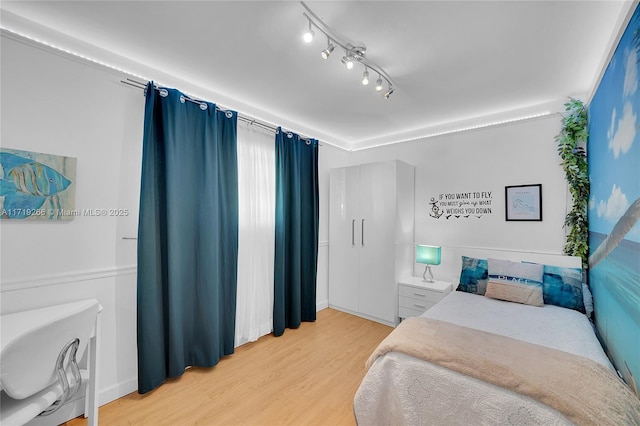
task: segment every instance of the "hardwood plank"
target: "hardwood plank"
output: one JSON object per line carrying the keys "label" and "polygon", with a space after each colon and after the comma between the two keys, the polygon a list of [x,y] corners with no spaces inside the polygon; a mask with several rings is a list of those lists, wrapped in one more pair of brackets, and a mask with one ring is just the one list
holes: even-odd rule
{"label": "hardwood plank", "polygon": [[[170,380],[155,390],[144,395],[132,393],[99,408],[99,423],[106,425],[299,425],[356,425],[353,413],[353,397],[365,373],[364,363],[377,344],[392,331],[390,327],[331,309],[318,311],[317,322],[303,323],[299,329],[287,329],[282,337],[266,336],[237,348],[235,354],[225,358],[214,368],[190,368],[179,378]],[[67,426],[86,426],[86,419],[79,418],[66,422]]]}

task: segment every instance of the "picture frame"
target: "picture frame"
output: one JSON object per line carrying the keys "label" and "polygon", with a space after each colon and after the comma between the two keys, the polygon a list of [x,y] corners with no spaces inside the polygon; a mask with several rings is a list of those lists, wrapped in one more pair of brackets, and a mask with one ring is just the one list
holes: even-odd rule
{"label": "picture frame", "polygon": [[505,186],[505,209],[506,221],[542,221],[542,184],[530,184],[526,185]]}
{"label": "picture frame", "polygon": [[0,164],[3,175],[0,185],[0,220],[23,221],[27,220],[44,221],[71,221],[77,215],[75,207],[76,176],[77,158],[1,147],[0,152]]}

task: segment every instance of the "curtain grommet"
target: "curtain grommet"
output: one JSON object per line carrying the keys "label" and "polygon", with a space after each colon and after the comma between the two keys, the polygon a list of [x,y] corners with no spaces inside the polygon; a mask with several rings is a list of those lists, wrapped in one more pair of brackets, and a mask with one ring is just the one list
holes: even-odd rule
{"label": "curtain grommet", "polygon": [[166,89],[160,89],[159,92],[160,96],[165,97],[169,96],[168,95],[168,90]]}
{"label": "curtain grommet", "polygon": [[229,119],[233,117],[233,113],[230,111],[226,111],[225,114],[226,118],[230,118]]}

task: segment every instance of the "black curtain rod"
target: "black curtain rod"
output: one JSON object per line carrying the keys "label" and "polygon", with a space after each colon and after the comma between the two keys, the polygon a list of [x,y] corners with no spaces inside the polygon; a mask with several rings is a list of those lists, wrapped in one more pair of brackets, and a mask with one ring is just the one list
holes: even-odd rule
{"label": "black curtain rod", "polygon": [[[238,121],[239,120],[251,125],[255,125],[269,131],[273,132],[274,134],[277,133],[277,128],[269,124],[263,122],[253,117],[247,116],[237,112]],[[121,80],[120,82],[127,85],[140,89],[145,90],[147,85],[146,83],[141,82],[128,78],[125,80]],[[199,100],[195,100],[185,96],[185,100],[196,103],[200,104]],[[312,138],[301,135],[299,135],[300,139],[307,141],[310,141]],[[283,128],[282,127],[282,131],[286,133],[294,133],[296,132],[291,132]],[[225,109],[218,107],[216,103],[216,108],[220,111],[225,111]],[[161,87],[156,85],[155,87],[157,91]],[[317,145],[322,146],[320,143]]]}

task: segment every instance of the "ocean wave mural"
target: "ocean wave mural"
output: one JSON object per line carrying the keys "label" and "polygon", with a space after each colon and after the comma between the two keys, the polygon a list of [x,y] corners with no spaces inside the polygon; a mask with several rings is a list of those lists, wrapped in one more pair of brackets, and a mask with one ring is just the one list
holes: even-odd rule
{"label": "ocean wave mural", "polygon": [[595,320],[598,333],[609,356],[624,379],[636,392],[640,393],[640,181],[640,7],[638,5],[623,34],[589,106],[589,138],[587,146],[591,192],[589,204],[589,283],[594,296]]}
{"label": "ocean wave mural", "polygon": [[75,211],[75,186],[76,158],[2,148],[0,152],[0,219],[35,220],[72,220],[74,215],[64,213]]}

